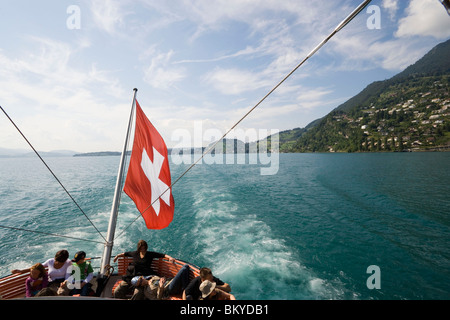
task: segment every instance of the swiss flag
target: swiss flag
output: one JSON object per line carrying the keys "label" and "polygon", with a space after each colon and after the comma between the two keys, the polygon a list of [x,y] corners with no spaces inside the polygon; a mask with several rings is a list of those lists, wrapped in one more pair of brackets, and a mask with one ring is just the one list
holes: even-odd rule
{"label": "swiss flag", "polygon": [[145,115],[137,101],[136,102],[136,121],[134,141],[128,170],[124,188],[124,192],[133,200],[144,219],[148,229],[161,229],[167,227],[173,219],[174,209],[174,201],[171,189],[167,189],[171,186],[171,180],[167,148],[165,142],[158,132]]}

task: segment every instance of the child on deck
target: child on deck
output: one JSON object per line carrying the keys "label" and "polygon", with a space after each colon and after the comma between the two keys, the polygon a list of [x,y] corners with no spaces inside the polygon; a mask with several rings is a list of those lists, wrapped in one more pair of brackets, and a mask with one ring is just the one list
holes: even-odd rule
{"label": "child on deck", "polygon": [[33,265],[30,270],[30,276],[26,279],[25,283],[26,289],[26,297],[33,297],[40,291],[48,286],[48,276],[44,267],[41,263],[36,263],[38,264]]}
{"label": "child on deck", "polygon": [[91,290],[91,286],[92,286],[90,282],[93,278],[93,269],[90,263],[85,261],[86,253],[82,251],[76,253],[73,260],[72,269],[72,275],[66,280],[68,283],[67,285],[71,290],[69,294],[72,295],[80,294],[82,296],[88,296]]}

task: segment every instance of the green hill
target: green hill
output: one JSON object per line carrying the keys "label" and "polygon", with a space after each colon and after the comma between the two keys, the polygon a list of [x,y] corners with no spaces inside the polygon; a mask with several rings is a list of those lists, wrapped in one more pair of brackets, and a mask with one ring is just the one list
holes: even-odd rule
{"label": "green hill", "polygon": [[[450,58],[450,40],[438,45],[417,62],[390,79],[372,83],[357,95],[339,106],[323,118],[316,121],[303,130],[302,134],[294,141],[280,142],[280,152],[346,152],[439,150],[450,148]],[[282,133],[286,136],[292,136],[288,131]]]}

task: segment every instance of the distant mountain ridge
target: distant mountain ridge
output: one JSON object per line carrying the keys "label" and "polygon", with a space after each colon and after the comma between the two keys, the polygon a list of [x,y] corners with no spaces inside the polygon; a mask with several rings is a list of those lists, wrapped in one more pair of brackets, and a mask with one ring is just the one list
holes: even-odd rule
{"label": "distant mountain ridge", "polygon": [[[0,148],[0,158],[4,158],[25,157],[31,157],[36,156],[34,152],[30,149],[31,150],[25,149],[16,149]],[[55,150],[47,152],[42,151],[38,151],[41,156],[44,157],[71,157],[77,153],[77,152],[70,150]]]}

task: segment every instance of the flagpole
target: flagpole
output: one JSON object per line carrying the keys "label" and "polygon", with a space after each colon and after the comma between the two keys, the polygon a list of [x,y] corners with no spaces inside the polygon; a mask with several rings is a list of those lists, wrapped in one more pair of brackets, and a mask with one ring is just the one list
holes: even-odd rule
{"label": "flagpole", "polygon": [[104,276],[107,271],[105,267],[110,264],[110,262],[114,238],[118,211],[120,203],[121,188],[122,184],[124,167],[125,167],[125,156],[131,129],[136,101],[137,88],[133,88],[134,92],[131,110],[129,120],[127,132],[123,149],[121,156],[119,168],[116,183],[114,197],[111,211],[110,218],[104,251],[102,258],[101,270],[100,273]]}

